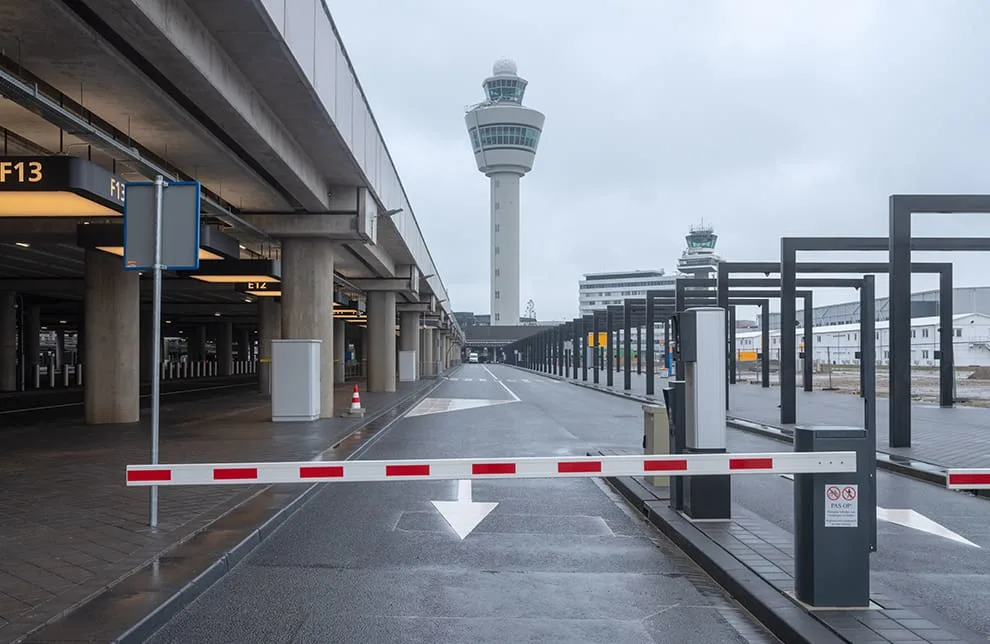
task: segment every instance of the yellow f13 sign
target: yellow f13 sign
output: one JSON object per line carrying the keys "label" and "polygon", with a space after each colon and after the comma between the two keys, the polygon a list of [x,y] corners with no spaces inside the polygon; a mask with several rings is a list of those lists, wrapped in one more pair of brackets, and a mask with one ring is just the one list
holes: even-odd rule
{"label": "yellow f13 sign", "polygon": [[[606,332],[598,332],[598,345],[603,347],[607,345],[608,335]],[[587,338],[588,346],[591,347],[595,346],[593,333],[588,333]]]}

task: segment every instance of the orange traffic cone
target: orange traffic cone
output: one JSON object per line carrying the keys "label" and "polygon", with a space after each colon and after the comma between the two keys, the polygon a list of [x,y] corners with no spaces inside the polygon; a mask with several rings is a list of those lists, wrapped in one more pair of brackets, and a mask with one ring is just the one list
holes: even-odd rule
{"label": "orange traffic cone", "polygon": [[364,410],[361,406],[358,384],[354,385],[351,403],[349,411],[349,415],[354,416],[364,416]]}

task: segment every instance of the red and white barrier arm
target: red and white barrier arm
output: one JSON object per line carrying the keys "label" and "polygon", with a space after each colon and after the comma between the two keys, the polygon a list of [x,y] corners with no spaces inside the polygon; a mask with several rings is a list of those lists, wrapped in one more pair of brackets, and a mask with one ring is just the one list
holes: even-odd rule
{"label": "red and white barrier arm", "polygon": [[946,474],[946,484],[948,489],[990,489],[990,469],[960,468],[958,469],[948,469]]}
{"label": "red and white barrier arm", "polygon": [[323,461],[289,462],[128,465],[126,469],[127,486],[153,486],[260,484],[315,482],[353,482],[418,480],[602,477],[662,475],[791,474],[841,472],[854,472],[856,468],[855,452],[783,452],[779,453],[663,455],[627,455],[584,457],[462,458],[451,459]]}

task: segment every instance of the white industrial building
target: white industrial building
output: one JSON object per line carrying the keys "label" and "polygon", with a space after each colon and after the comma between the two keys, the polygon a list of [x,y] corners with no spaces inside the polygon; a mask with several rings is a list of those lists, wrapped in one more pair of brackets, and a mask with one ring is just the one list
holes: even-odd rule
{"label": "white industrial building", "polygon": [[[955,366],[990,366],[990,315],[979,313],[961,313],[953,315],[953,344]],[[857,323],[814,327],[813,356],[815,363],[848,364],[859,364],[855,357],[860,341],[859,333],[860,327]],[[936,366],[935,352],[939,344],[938,332],[939,317],[918,317],[912,320],[912,364],[916,366]],[[761,335],[759,331],[736,332],[737,359],[751,358],[761,348]],[[889,321],[877,321],[876,326],[876,355],[878,364],[889,364]],[[770,330],[770,360],[780,360],[780,330]],[[799,327],[797,333],[799,352],[804,338],[804,329]]]}
{"label": "white industrial building", "polygon": [[638,270],[634,271],[585,274],[579,284],[579,310],[581,316],[590,315],[596,310],[601,310],[610,305],[622,305],[626,299],[644,298],[648,290],[668,290],[673,293],[675,286],[676,274],[668,275],[662,270]]}

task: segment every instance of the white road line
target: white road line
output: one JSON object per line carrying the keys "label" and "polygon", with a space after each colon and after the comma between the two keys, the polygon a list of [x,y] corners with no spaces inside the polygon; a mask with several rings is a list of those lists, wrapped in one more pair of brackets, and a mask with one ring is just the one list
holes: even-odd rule
{"label": "white road line", "polygon": [[516,402],[520,402],[520,398],[500,379],[492,372],[485,366],[484,369],[491,375],[493,379],[501,385],[513,398]]}

